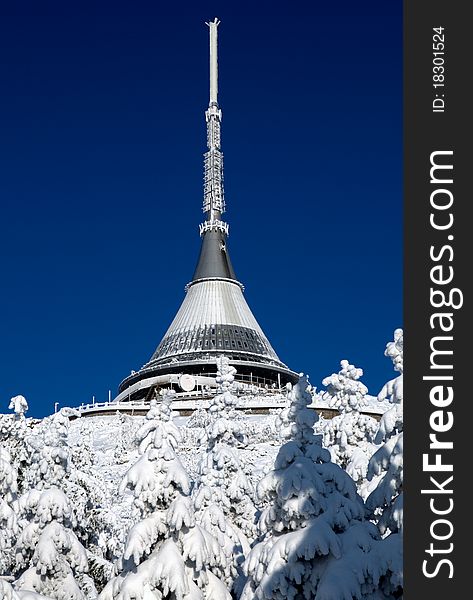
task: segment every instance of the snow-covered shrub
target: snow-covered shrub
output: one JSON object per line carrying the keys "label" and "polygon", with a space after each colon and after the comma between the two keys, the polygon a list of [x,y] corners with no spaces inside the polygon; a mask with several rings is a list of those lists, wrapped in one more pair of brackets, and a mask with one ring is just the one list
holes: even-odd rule
{"label": "snow-covered shrub", "polygon": [[344,470],[330,461],[330,453],[322,447],[320,437],[314,434],[313,426],[318,417],[314,410],[308,408],[312,401],[306,377],[302,377],[290,393],[290,405],[281,415],[280,435],[288,440],[281,448],[275,462],[274,469],[259,484],[257,494],[268,499],[269,505],[262,514],[259,523],[261,535],[245,562],[245,571],[249,575],[240,600],[312,600],[316,598],[321,600],[391,598],[398,588],[401,557],[399,553],[392,553],[373,524],[364,520],[364,508],[353,481]]}
{"label": "snow-covered shrub", "polygon": [[379,528],[382,534],[393,532],[402,532],[403,526],[403,494],[402,489],[403,477],[403,329],[396,329],[394,333],[394,341],[387,343],[385,355],[392,359],[395,370],[399,372],[399,376],[385,384],[377,397],[381,401],[388,399],[393,407],[383,414],[376,437],[376,443],[381,445],[372,457],[369,464],[368,477],[376,486],[367,499],[367,507],[371,510],[373,518],[377,520]]}
{"label": "snow-covered shrub", "polygon": [[9,409],[13,410],[17,419],[22,419],[28,410],[28,404],[25,397],[21,395],[16,396],[11,398],[9,405]]}
{"label": "snow-covered shrub", "polygon": [[186,427],[191,429],[195,428],[204,429],[208,424],[210,419],[209,412],[202,406],[202,402],[198,402],[197,408],[188,419]]}
{"label": "snow-covered shrub", "polygon": [[[92,441],[92,437],[90,431],[85,430],[82,434],[77,444],[70,445],[69,456],[71,466],[73,470],[90,471],[94,461],[94,451]],[[85,419],[81,420],[85,422]]]}
{"label": "snow-covered shrub", "polygon": [[263,418],[255,421],[249,421],[247,420],[242,422],[242,428],[248,443],[255,444],[267,443],[280,446],[280,435],[278,430],[276,427],[276,420],[282,409],[273,410]]}
{"label": "snow-covered shrub", "polygon": [[341,370],[324,379],[322,383],[327,389],[319,394],[320,399],[328,403],[329,408],[336,408],[340,414],[331,419],[324,420],[318,429],[323,434],[323,445],[330,450],[332,460],[344,468],[357,483],[361,485],[366,477],[369,459],[374,451],[373,441],[378,425],[375,419],[360,412],[367,404],[366,395],[369,389],[359,380],[363,373],[362,369],[357,368],[346,360],[341,360]]}
{"label": "snow-covered shrub", "polygon": [[191,482],[176,453],[180,440],[180,432],[171,420],[173,395],[167,391],[159,403],[153,399],[145,424],[136,433],[141,458],[127,471],[120,488],[123,494],[127,488],[133,490],[134,502],[140,518],[129,531],[121,564],[121,572],[108,583],[100,595],[100,600],[163,600],[181,600],[185,598],[230,599],[226,587],[219,577],[225,571],[225,557],[216,539],[195,520],[194,509],[191,497]]}

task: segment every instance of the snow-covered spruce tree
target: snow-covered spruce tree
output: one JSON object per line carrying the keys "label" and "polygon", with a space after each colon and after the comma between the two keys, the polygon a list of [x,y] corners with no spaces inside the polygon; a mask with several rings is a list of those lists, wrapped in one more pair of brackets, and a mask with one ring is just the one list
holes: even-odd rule
{"label": "snow-covered spruce tree", "polygon": [[129,531],[120,567],[121,572],[106,585],[98,598],[105,600],[229,600],[230,596],[221,578],[225,570],[225,557],[216,539],[195,520],[193,504],[190,496],[191,482],[176,453],[180,438],[179,431],[171,420],[173,395],[167,391],[159,403],[154,399],[147,415],[147,422],[136,432],[141,456],[125,475],[120,488],[122,493],[129,487],[133,492],[135,505],[139,512],[140,519]]}
{"label": "snow-covered spruce tree", "polygon": [[[84,574],[87,569],[86,552],[73,530],[78,525],[71,505],[62,488],[68,467],[68,453],[65,444],[69,420],[63,411],[45,419],[34,433],[26,438],[31,451],[31,466],[28,470],[26,479],[32,486],[14,501],[20,532],[15,547],[16,563],[14,571],[17,578],[14,585],[21,597],[28,591],[37,592],[56,600],[84,600],[95,597],[92,583]],[[90,589],[90,593],[84,593]]]}
{"label": "snow-covered spruce tree", "polygon": [[367,499],[366,503],[372,514],[373,518],[377,520],[380,531],[384,535],[390,532],[402,532],[403,526],[403,494],[402,489],[403,479],[403,329],[396,329],[394,333],[394,341],[389,342],[386,347],[385,355],[392,359],[395,370],[399,372],[399,376],[385,384],[377,397],[381,401],[388,399],[393,406],[383,414],[375,440],[377,444],[382,444],[372,457],[369,464],[368,477],[376,486]]}
{"label": "snow-covered spruce tree", "polygon": [[26,436],[29,430],[25,416],[28,409],[28,405],[25,397],[20,395],[11,398],[9,405],[9,409],[13,410],[14,414],[0,415],[0,443],[2,447],[7,448],[10,455],[11,463],[17,473],[18,489],[22,491],[23,473],[29,460],[29,453],[25,441]]}
{"label": "snow-covered spruce tree", "polygon": [[[64,407],[58,412],[43,419],[26,438],[26,444],[29,450],[30,458],[30,463],[25,473],[25,485],[29,489],[33,488],[38,489],[54,486],[58,487],[64,491],[74,509],[76,528],[76,533],[81,537],[88,538],[85,532],[86,524],[86,518],[85,513],[92,508],[92,498],[89,490],[84,490],[77,480],[79,470],[74,458],[74,449],[69,445],[68,435],[70,423],[70,415],[79,416],[75,409]],[[91,461],[90,450],[86,444],[80,447],[81,462],[86,463]]]}
{"label": "snow-covered spruce tree", "polygon": [[28,467],[25,472],[25,489],[35,488],[40,489],[53,486],[61,486],[68,470],[68,462],[69,456],[67,446],[67,435],[69,424],[69,419],[66,415],[64,409],[41,420],[25,438],[27,448],[30,457]]}
{"label": "snow-covered spruce tree", "polygon": [[[71,415],[78,416],[77,410],[65,407],[58,412],[42,420],[40,424],[35,427],[31,435],[26,436],[26,444],[30,451],[30,463],[25,472],[25,484],[29,488],[41,489],[56,486],[64,492],[74,510],[75,533],[84,541],[88,540],[87,529],[87,514],[93,507],[97,499],[98,484],[94,490],[86,488],[83,484],[80,471],[72,460],[74,452],[69,444],[68,435]],[[84,446],[81,453],[84,462],[92,460],[88,455],[88,447]]]}
{"label": "snow-covered spruce tree", "polygon": [[0,578],[0,598],[2,598],[2,600],[20,600],[18,595],[8,582]]}
{"label": "snow-covered spruce tree", "polygon": [[367,404],[366,395],[369,389],[359,380],[363,373],[362,369],[357,368],[346,360],[341,360],[341,370],[324,379],[322,383],[327,389],[319,395],[321,399],[327,402],[330,408],[336,408],[340,414],[323,422],[321,429],[323,437],[323,445],[330,450],[332,460],[346,470],[357,484],[361,484],[366,477],[369,460],[375,449],[373,443],[378,424],[375,419],[360,412]]}
{"label": "snow-covered spruce tree", "polygon": [[119,432],[119,437],[115,447],[114,454],[117,464],[123,464],[128,462],[130,458],[130,453],[134,446],[134,435],[136,434],[136,430],[134,426],[134,417],[118,412],[117,417],[121,424]]}
{"label": "snow-covered spruce tree", "polygon": [[13,549],[18,531],[17,519],[11,504],[16,500],[17,494],[17,473],[12,463],[11,455],[6,448],[0,446],[0,575],[10,573],[13,563]]}
{"label": "snow-covered spruce tree", "polygon": [[239,450],[245,447],[247,442],[244,433],[242,421],[236,410],[237,398],[232,392],[236,369],[230,365],[227,357],[223,356],[217,359],[217,376],[218,392],[211,402],[209,409],[210,420],[205,429],[202,445],[206,443],[198,468],[198,483],[193,494],[197,511],[196,518],[217,537],[232,568],[227,575],[227,581],[232,582],[236,590],[241,589],[242,571],[241,566],[249,550],[250,541],[254,539],[256,532],[256,508],[253,500],[255,491],[240,461]]}
{"label": "snow-covered spruce tree", "polygon": [[14,565],[14,546],[18,532],[18,522],[13,503],[17,498],[23,473],[28,461],[28,453],[25,441],[28,430],[25,414],[28,409],[28,405],[24,396],[18,395],[10,399],[9,408],[15,414],[0,415],[0,574],[10,573]]}
{"label": "snow-covered spruce tree", "polygon": [[72,510],[64,493],[57,486],[40,490],[34,489],[23,495],[17,502],[17,509],[21,518],[25,523],[16,545],[16,553],[17,569],[21,572],[14,585],[18,591],[35,591],[57,600],[85,600],[86,596],[80,588],[76,577],[87,570],[86,551],[72,530],[74,525]]}
{"label": "snow-covered spruce tree", "polygon": [[364,508],[353,481],[343,469],[330,461],[330,453],[322,447],[320,437],[314,434],[313,426],[318,418],[316,412],[308,407],[312,401],[306,377],[302,376],[290,394],[290,405],[281,415],[281,435],[288,440],[280,449],[273,470],[258,484],[257,495],[270,499],[270,505],[260,516],[261,537],[251,551],[244,565],[248,578],[240,600],[339,600],[395,598],[399,595],[398,574],[402,567],[401,554],[390,550],[390,546],[381,539],[375,525],[364,520]]}
{"label": "snow-covered spruce tree", "polygon": [[75,512],[77,524],[75,531],[82,544],[86,547],[89,568],[88,573],[93,580],[96,589],[100,591],[115,573],[115,562],[120,554],[118,547],[124,542],[121,522],[117,514],[113,512],[114,497],[116,490],[111,488],[110,484],[103,479],[103,475],[94,468],[94,452],[91,433],[87,423],[88,419],[82,419],[80,430],[81,434],[76,444],[70,447],[69,468],[64,484],[64,490],[68,499],[75,508]]}
{"label": "snow-covered spruce tree", "polygon": [[207,495],[204,488],[208,487],[212,492],[212,501],[220,506],[224,513],[249,539],[253,538],[256,532],[256,509],[254,503],[254,490],[240,460],[239,451],[247,445],[247,441],[242,421],[236,410],[238,399],[232,392],[232,388],[236,369],[230,365],[228,357],[222,356],[217,359],[217,377],[218,393],[213,399],[209,408],[210,420],[205,430],[205,436],[207,443],[207,447],[201,458],[199,466],[200,488],[196,494],[196,499]]}
{"label": "snow-covered spruce tree", "polygon": [[[106,420],[82,419],[75,420],[70,442],[76,443],[70,447],[70,461],[71,467],[67,477],[66,494],[81,505],[80,514],[85,517],[85,526],[80,528],[77,533],[88,551],[89,571],[100,590],[115,572],[114,564],[122,554],[128,527],[129,509],[127,500],[117,512],[115,475],[117,471],[123,474],[122,464],[129,463],[129,456],[136,453],[134,437],[142,420],[118,412],[115,416]],[[103,442],[111,446],[111,454],[103,450]],[[81,533],[86,533],[85,539]]]}
{"label": "snow-covered spruce tree", "polygon": [[34,592],[24,591],[15,591],[13,587],[7,581],[0,579],[0,599],[3,600],[52,600],[51,598],[38,594]]}

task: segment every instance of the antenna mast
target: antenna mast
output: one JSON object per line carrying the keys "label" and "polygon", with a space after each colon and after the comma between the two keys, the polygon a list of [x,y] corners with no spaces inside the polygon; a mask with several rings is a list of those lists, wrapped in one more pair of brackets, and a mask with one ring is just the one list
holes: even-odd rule
{"label": "antenna mast", "polygon": [[225,210],[225,204],[223,184],[223,154],[221,150],[221,128],[222,112],[218,105],[218,36],[217,29],[220,22],[216,17],[214,21],[208,22],[210,43],[210,87],[209,106],[205,113],[207,128],[207,144],[208,150],[204,155],[204,188],[203,211],[207,219],[199,227],[201,236],[207,231],[219,230],[228,235],[228,224],[221,220],[221,216]]}
{"label": "antenna mast", "polygon": [[213,22],[205,23],[209,26],[210,46],[210,94],[209,107],[213,104],[218,105],[217,97],[218,93],[218,33],[217,28],[220,23],[216,17]]}

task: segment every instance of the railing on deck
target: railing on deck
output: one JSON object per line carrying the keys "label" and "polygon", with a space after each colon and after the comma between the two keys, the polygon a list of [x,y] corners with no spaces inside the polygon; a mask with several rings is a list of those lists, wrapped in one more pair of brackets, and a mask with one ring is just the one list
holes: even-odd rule
{"label": "railing on deck", "polygon": [[[77,409],[80,413],[94,413],[123,411],[124,412],[139,412],[149,410],[150,402],[143,400],[129,400],[131,401],[112,402],[94,402],[81,404]],[[173,401],[172,406],[174,410],[195,410],[199,408],[208,408],[210,404],[210,399],[215,395],[215,391],[197,390],[189,392],[180,392]],[[245,399],[238,408],[246,409],[259,408],[280,408],[284,407],[286,402],[285,397],[281,395],[281,397],[276,396],[248,398]]]}

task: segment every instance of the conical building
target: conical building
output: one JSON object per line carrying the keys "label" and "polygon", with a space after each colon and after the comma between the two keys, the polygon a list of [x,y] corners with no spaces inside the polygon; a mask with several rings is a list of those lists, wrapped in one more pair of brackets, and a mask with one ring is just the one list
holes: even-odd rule
{"label": "conical building", "polygon": [[193,389],[195,385],[208,383],[216,371],[216,358],[224,353],[237,370],[236,379],[252,385],[279,388],[288,382],[296,382],[298,375],[281,362],[250,309],[243,294],[243,285],[238,281],[231,263],[227,246],[229,226],[222,218],[225,208],[223,181],[223,154],[221,148],[221,130],[222,112],[218,104],[217,29],[220,21],[209,22],[210,40],[210,97],[209,106],[205,113],[207,129],[207,151],[204,155],[204,190],[203,209],[205,220],[199,227],[202,241],[200,254],[192,280],[186,287],[186,295],[175,317],[151,358],[138,372],[134,372],[120,383],[118,400],[150,398],[157,388],[172,386],[183,389]]}

